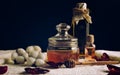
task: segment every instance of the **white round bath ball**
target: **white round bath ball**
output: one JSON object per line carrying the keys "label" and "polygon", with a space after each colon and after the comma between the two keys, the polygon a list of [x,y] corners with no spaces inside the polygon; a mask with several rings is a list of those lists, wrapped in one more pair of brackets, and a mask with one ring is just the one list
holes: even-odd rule
{"label": "white round bath ball", "polygon": [[36,60],[36,59],[32,57],[28,57],[27,60],[27,65],[30,66],[34,64]]}
{"label": "white round bath ball", "polygon": [[38,45],[34,46],[34,50],[40,52],[42,51],[40,47],[41,46],[36,46]]}
{"label": "white round bath ball", "polygon": [[28,54],[32,52],[33,50],[34,52],[34,47],[32,46],[28,46],[26,49],[26,51]]}
{"label": "white round bath ball", "polygon": [[27,61],[27,59],[29,56],[27,52],[25,52],[24,54],[23,52],[23,56]]}
{"label": "white round bath ball", "polygon": [[38,58],[44,60],[48,59],[47,58],[47,55],[45,53],[39,52],[37,59]]}
{"label": "white round bath ball", "polygon": [[45,61],[41,59],[36,59],[35,65],[38,67],[41,66],[45,65]]}
{"label": "white round bath ball", "polygon": [[31,57],[37,58],[39,53],[40,52],[34,51],[33,51],[28,55]]}
{"label": "white round bath ball", "polygon": [[18,53],[17,52],[13,52],[11,55],[11,59],[14,60],[15,60],[18,55]]}
{"label": "white round bath ball", "polygon": [[22,48],[18,48],[17,51],[18,55],[23,55],[26,51]]}
{"label": "white round bath ball", "polygon": [[23,64],[25,62],[25,58],[23,56],[20,56],[16,57],[16,63],[21,64]]}

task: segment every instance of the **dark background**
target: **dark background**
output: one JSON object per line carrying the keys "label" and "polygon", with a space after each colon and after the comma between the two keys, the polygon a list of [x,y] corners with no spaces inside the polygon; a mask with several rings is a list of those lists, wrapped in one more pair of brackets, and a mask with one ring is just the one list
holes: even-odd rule
{"label": "dark background", "polygon": [[48,38],[56,34],[57,32],[55,28],[57,24],[62,23],[66,23],[70,25],[71,23],[72,13],[73,11],[71,10],[75,7],[76,3],[82,2],[86,2],[88,5],[89,10],[90,8],[90,15],[92,16],[93,24],[90,25],[90,33],[93,34],[94,34],[95,38],[96,49],[101,49],[116,50],[120,50],[119,44],[120,40],[119,31],[120,33],[119,25],[120,25],[119,21],[120,13],[120,8],[119,0],[52,0],[54,1],[50,0],[3,0],[1,1],[0,2],[0,49],[5,49],[5,50],[9,49],[13,49],[20,48],[20,47],[25,48],[30,45],[39,45],[45,51],[46,51],[48,43]]}

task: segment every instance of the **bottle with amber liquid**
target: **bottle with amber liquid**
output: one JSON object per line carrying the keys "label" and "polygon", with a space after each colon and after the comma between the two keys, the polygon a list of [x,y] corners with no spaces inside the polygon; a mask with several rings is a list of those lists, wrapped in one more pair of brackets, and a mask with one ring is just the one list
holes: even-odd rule
{"label": "bottle with amber liquid", "polygon": [[79,52],[78,43],[78,39],[73,37],[74,36],[72,36],[68,34],[68,30],[70,29],[70,26],[65,23],[61,23],[57,25],[56,28],[58,32],[55,36],[49,38],[48,41],[49,42],[48,45],[47,54],[48,62],[52,62],[56,63],[63,62],[68,59],[75,59],[73,60],[78,61],[79,57]]}
{"label": "bottle with amber liquid", "polygon": [[90,34],[91,35],[88,35],[86,39],[85,52],[85,58],[90,59],[92,59],[95,55],[95,48],[94,39],[94,35]]}

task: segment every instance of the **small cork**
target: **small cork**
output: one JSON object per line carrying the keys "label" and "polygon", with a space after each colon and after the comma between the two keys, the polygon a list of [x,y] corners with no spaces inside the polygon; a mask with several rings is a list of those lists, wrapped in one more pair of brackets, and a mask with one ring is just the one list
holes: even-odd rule
{"label": "small cork", "polygon": [[[74,14],[77,12],[81,13],[81,14],[85,13],[85,10],[87,10],[87,4],[85,3],[77,3],[75,8],[73,8]],[[79,13],[79,15],[80,15],[80,14]]]}
{"label": "small cork", "polygon": [[94,43],[94,35],[90,34],[89,36],[88,34],[86,41],[89,42]]}
{"label": "small cork", "polygon": [[76,8],[81,9],[87,9],[87,4],[83,2],[84,3],[77,3]]}

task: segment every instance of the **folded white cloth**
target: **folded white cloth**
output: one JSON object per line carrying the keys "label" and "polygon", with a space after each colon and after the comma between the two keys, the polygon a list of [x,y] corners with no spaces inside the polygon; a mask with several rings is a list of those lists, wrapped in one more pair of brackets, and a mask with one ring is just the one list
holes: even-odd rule
{"label": "folded white cloth", "polygon": [[10,58],[11,57],[11,53],[15,51],[16,50],[0,50],[0,58]]}
{"label": "folded white cloth", "polygon": [[100,56],[104,53],[107,53],[109,56],[111,60],[119,61],[120,63],[120,51],[116,51],[104,50],[96,50],[95,53],[97,57],[102,57]]}
{"label": "folded white cloth", "polygon": [[0,64],[4,64],[6,58],[11,58],[11,53],[15,51],[16,50],[0,50]]}
{"label": "folded white cloth", "polygon": [[5,63],[5,60],[2,58],[0,58],[0,65]]}

